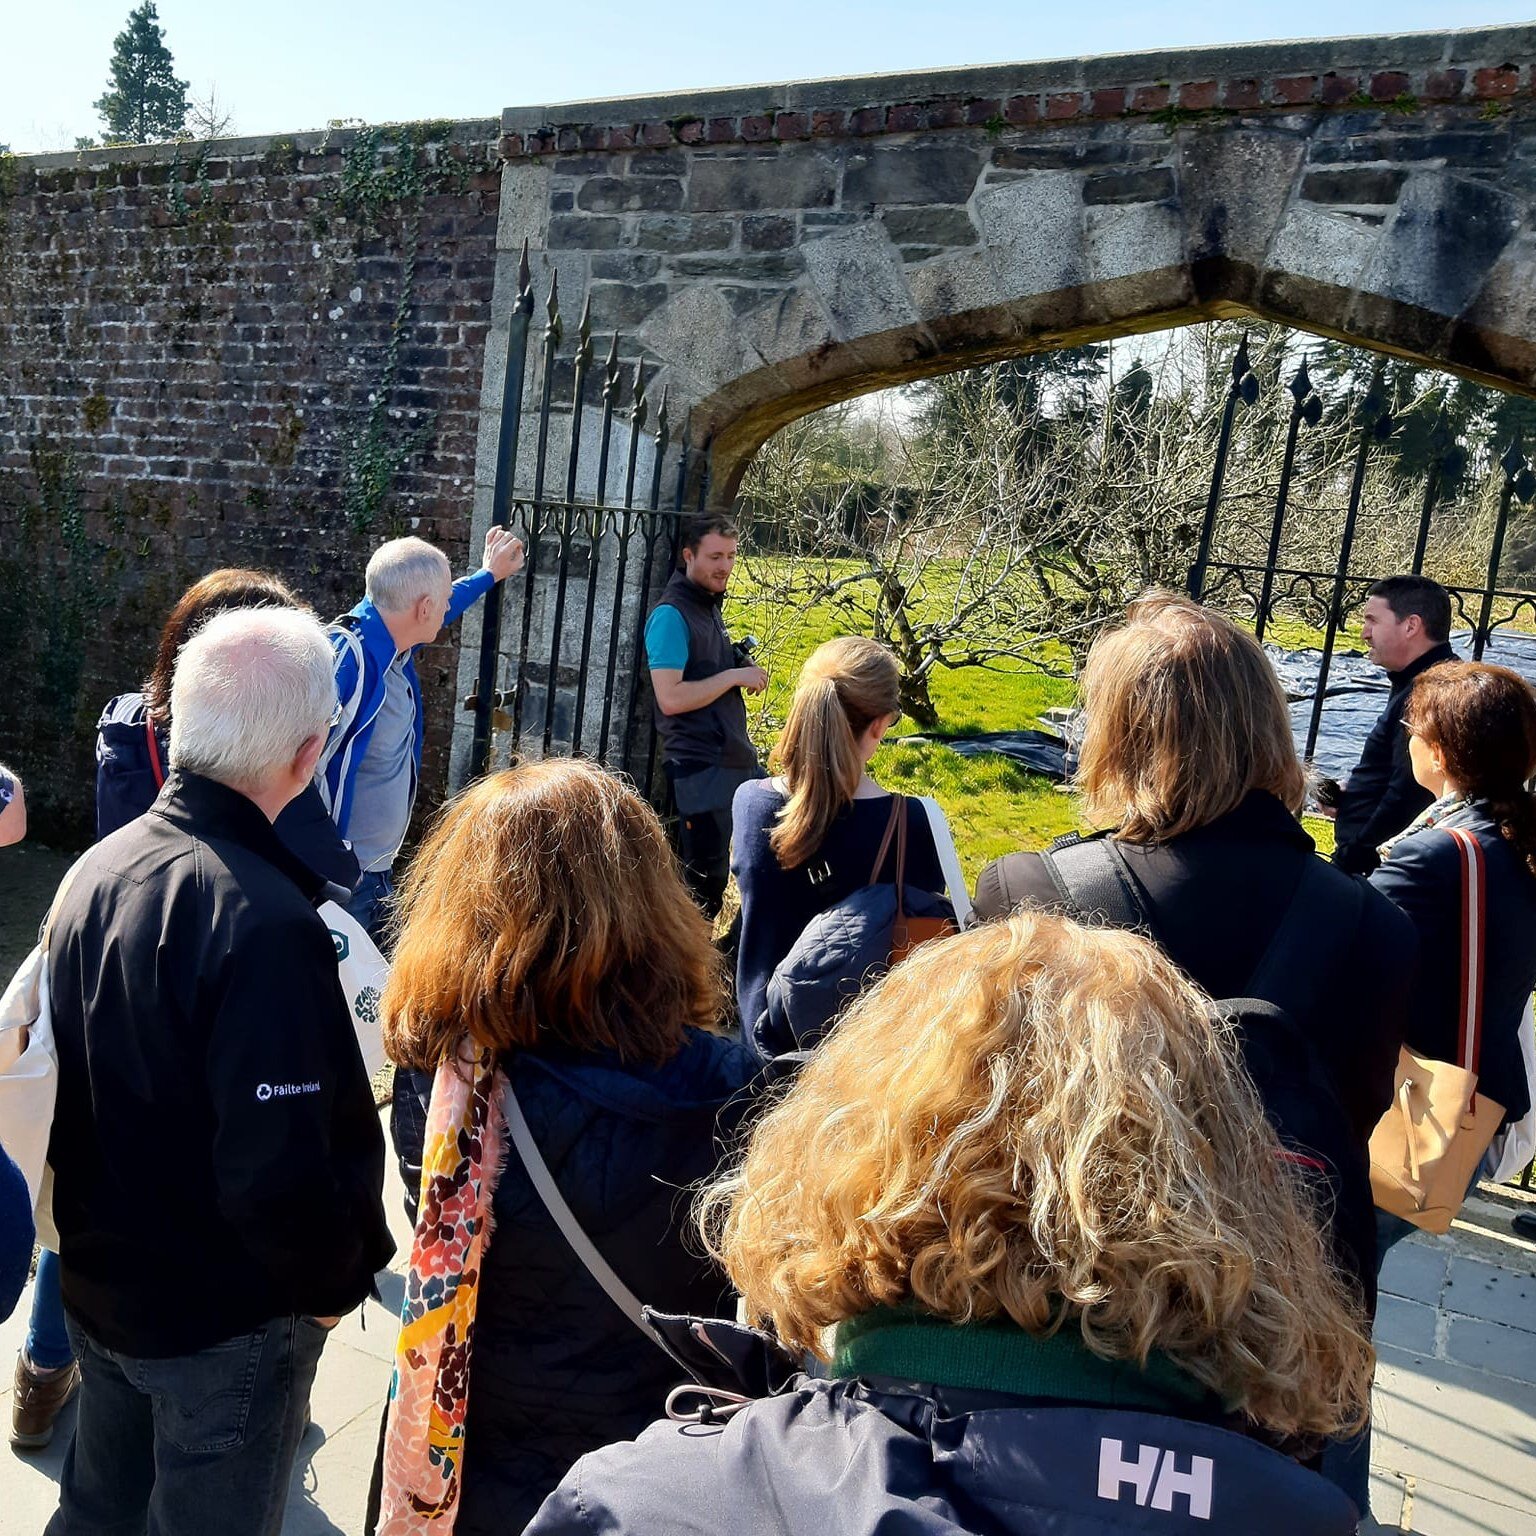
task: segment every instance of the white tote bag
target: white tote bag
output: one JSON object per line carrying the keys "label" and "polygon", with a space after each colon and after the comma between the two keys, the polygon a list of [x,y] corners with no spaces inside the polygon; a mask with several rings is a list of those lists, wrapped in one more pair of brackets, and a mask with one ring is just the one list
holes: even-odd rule
{"label": "white tote bag", "polygon": [[32,949],[0,996],[0,1141],[25,1178],[32,1202],[39,1241],[46,1247],[56,1247],[49,1201],[44,1197],[47,1156],[58,1086],[58,1070],[49,1003],[46,957],[40,944]]}
{"label": "white tote bag", "polygon": [[1526,1080],[1531,1092],[1532,1106],[1520,1121],[1509,1124],[1495,1137],[1488,1154],[1488,1160],[1493,1164],[1492,1181],[1496,1183],[1508,1182],[1522,1172],[1536,1154],[1536,1017],[1531,1000],[1527,1000],[1519,1026],[1522,1057]]}
{"label": "white tote bag", "polygon": [[387,1063],[382,1042],[379,1002],[388,972],[388,963],[360,923],[336,903],[326,902],[320,906],[319,913],[329,929],[336,953],[340,978],[350,1012],[360,1054],[366,1071],[370,1078]]}
{"label": "white tote bag", "polygon": [[954,910],[958,926],[962,931],[969,925],[973,908],[952,836],[945,815],[935,799],[929,796],[918,796],[927,818],[941,870],[945,878],[949,900]]}

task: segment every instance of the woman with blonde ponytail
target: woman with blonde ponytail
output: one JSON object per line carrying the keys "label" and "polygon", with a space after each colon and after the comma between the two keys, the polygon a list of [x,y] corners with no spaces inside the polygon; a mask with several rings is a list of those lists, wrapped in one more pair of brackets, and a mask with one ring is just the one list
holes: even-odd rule
{"label": "woman with blonde ponytail", "polygon": [[[736,993],[744,1026],[749,1029],[764,1009],[768,981],[808,922],[868,883],[891,883],[895,877],[894,837],[878,870],[874,868],[891,815],[891,796],[870,777],[866,768],[886,733],[900,717],[898,665],[889,651],[865,637],[840,637],[819,646],[802,667],[783,731],[771,757],[778,777],[744,783],[734,797],[732,869],[742,898]],[[945,884],[924,809],[914,798],[906,801],[907,845],[904,884],[924,891],[943,892]]]}

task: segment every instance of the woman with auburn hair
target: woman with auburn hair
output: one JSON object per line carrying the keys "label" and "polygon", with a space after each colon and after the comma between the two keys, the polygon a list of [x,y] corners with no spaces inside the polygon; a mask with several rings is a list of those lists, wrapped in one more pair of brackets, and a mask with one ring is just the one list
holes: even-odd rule
{"label": "woman with auburn hair", "polygon": [[676,1375],[665,1354],[636,1329],[573,1249],[502,1130],[518,1105],[540,1157],[585,1235],[632,1293],[663,1311],[715,1310],[725,1285],[709,1261],[683,1244],[687,1186],[711,1172],[744,1110],[756,1063],[744,1048],[714,1033],[725,998],[717,954],[653,809],[624,783],[583,761],[535,762],[479,781],[443,809],[414,857],[400,891],[398,944],[381,1005],[387,1051],[398,1066],[432,1074],[429,1113],[392,1119],[416,1231],[383,1464],[381,1531],[411,1530],[410,1509],[456,1503],[460,1534],[519,1530],[573,1459],[614,1435],[639,1432]]}
{"label": "woman with auburn hair", "polygon": [[[1536,799],[1525,786],[1536,772],[1536,696],[1519,674],[1499,666],[1450,660],[1424,673],[1415,683],[1404,714],[1414,777],[1436,800],[1408,829],[1381,847],[1382,862],[1370,882],[1408,915],[1419,936],[1419,973],[1404,1025],[1405,1043],[1417,1054],[1444,1061],[1457,1060],[1463,956],[1462,873],[1453,831],[1470,832],[1482,853],[1486,896],[1478,1088],[1505,1109],[1505,1123],[1522,1120],[1531,1105],[1519,1038],[1522,1015],[1536,985]],[[1383,1216],[1393,1242],[1410,1230],[1395,1217]]]}
{"label": "woman with auburn hair", "polygon": [[580,1461],[529,1528],[529,1536],[598,1530],[628,1536],[769,1530],[793,1533],[1086,1533],[1149,1528],[1147,1508],[1163,1512],[1159,1531],[1326,1536],[1354,1531],[1356,1514],[1336,1488],[1261,1441],[1331,1436],[1364,1422],[1372,1357],[1359,1308],[1334,1275],[1303,1195],[1243,1072],[1231,1027],[1149,942],[1045,914],[1025,914],[923,947],[857,1002],[753,1134],[740,1168],[704,1193],[701,1225],[755,1322],[826,1364],[826,1380],[796,1376],[774,1396],[650,1430]]}
{"label": "woman with auburn hair", "polygon": [[[769,980],[810,920],[866,885],[893,882],[897,855],[893,838],[878,869],[874,868],[893,812],[893,797],[869,775],[868,764],[901,714],[898,664],[889,650],[863,637],[842,637],[821,644],[801,667],[785,725],[770,759],[779,777],[746,782],[737,790],[733,804],[732,866],[742,901],[735,993],[744,1030],[751,1032],[765,1009]],[[902,809],[907,825],[906,886],[941,894],[946,887],[928,820],[921,802],[908,797]]]}

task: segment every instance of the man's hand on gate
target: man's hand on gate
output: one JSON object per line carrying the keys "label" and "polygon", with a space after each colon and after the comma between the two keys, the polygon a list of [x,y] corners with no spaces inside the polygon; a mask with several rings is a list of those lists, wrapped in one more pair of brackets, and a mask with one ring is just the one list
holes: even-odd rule
{"label": "man's hand on gate", "polygon": [[753,665],[737,669],[740,687],[745,691],[754,695],[762,693],[766,689],[768,682],[768,675],[762,667]]}
{"label": "man's hand on gate", "polygon": [[524,565],[524,545],[508,528],[494,526],[487,530],[484,551],[483,567],[491,572],[495,581],[500,582],[519,572]]}

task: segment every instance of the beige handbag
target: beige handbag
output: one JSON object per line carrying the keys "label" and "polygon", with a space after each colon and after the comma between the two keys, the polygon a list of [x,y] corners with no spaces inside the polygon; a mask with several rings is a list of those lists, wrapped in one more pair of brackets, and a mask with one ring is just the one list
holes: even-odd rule
{"label": "beige handbag", "polygon": [[1427,1231],[1445,1234],[1459,1211],[1473,1177],[1503,1119],[1505,1108],[1477,1090],[1486,930],[1484,855],[1474,836],[1463,829],[1445,829],[1454,840],[1461,856],[1462,894],[1461,972],[1458,1062],[1448,1063],[1419,1057],[1403,1046],[1396,1072],[1394,1102],[1369,1139],[1371,1181],[1375,1205]]}

